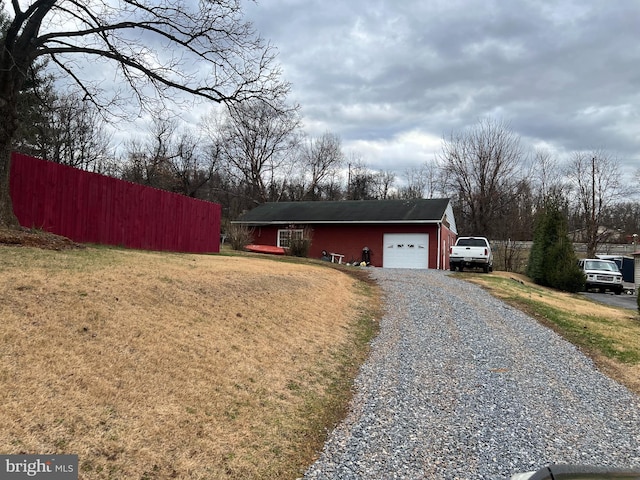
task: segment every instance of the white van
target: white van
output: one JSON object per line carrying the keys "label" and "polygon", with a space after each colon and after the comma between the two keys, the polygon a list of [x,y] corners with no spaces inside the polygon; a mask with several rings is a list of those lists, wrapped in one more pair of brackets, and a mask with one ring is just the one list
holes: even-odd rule
{"label": "white van", "polygon": [[608,290],[614,292],[617,296],[623,292],[623,282],[622,275],[616,263],[612,261],[599,259],[579,259],[579,265],[585,275],[586,290],[592,289],[596,289],[601,292]]}

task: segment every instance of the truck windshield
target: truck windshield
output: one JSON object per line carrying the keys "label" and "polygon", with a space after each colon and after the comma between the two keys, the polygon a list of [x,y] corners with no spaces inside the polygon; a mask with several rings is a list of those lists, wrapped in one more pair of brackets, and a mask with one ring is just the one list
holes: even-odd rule
{"label": "truck windshield", "polygon": [[457,246],[462,246],[467,247],[465,246],[474,247],[486,247],[486,242],[481,239],[469,238],[467,239],[460,239],[457,244]]}
{"label": "truck windshield", "polygon": [[609,271],[618,272],[619,271],[616,264],[612,262],[606,261],[585,261],[585,270],[596,270]]}

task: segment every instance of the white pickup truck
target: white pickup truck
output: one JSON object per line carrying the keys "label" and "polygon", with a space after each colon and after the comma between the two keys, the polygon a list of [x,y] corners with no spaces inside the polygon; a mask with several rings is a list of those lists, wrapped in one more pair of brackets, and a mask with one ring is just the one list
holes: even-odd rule
{"label": "white pickup truck", "polygon": [[455,246],[450,247],[449,256],[450,271],[455,271],[457,269],[462,272],[464,268],[481,268],[486,273],[493,271],[493,256],[489,241],[483,237],[459,237],[456,242]]}

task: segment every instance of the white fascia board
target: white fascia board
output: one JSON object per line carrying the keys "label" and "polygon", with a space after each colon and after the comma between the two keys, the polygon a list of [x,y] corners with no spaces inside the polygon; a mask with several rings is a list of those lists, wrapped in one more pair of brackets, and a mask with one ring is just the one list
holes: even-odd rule
{"label": "white fascia board", "polygon": [[231,224],[243,224],[259,226],[273,225],[274,226],[279,225],[300,224],[313,225],[311,224],[334,225],[346,225],[357,224],[368,225],[391,224],[440,224],[442,220],[422,220],[404,221],[400,220],[396,221],[318,221],[293,220],[289,221],[283,221],[263,222],[251,221],[247,222],[239,221],[232,221]]}

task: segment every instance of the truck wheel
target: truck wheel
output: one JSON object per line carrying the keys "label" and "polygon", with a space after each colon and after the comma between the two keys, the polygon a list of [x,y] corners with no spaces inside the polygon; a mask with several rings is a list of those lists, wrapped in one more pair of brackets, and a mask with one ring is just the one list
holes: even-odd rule
{"label": "truck wheel", "polygon": [[461,272],[463,272],[464,267],[463,264],[461,264],[458,266],[458,270]]}
{"label": "truck wheel", "polygon": [[489,273],[489,267],[488,265],[484,265],[483,268],[484,273]]}

